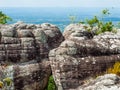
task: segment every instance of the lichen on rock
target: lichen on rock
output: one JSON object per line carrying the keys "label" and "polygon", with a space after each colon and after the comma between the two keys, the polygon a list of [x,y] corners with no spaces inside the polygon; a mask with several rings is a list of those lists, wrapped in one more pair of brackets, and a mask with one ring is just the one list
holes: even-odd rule
{"label": "lichen on rock", "polygon": [[[91,77],[95,77],[95,76],[105,72],[108,68],[113,66],[115,62],[120,61],[120,50],[119,52],[120,44],[120,40],[118,32],[117,34],[111,32],[107,32],[97,35],[94,34],[94,31],[88,32],[84,27],[86,26],[83,24],[72,24],[68,26],[64,29],[63,35],[65,38],[66,39],[62,42],[60,46],[50,51],[49,56],[50,61],[53,74],[53,76],[57,85],[57,86],[61,86],[63,89],[64,90],[80,90],[75,88],[83,85],[85,80],[86,80]],[[93,90],[97,90],[95,89],[90,89]],[[87,89],[83,89],[81,90],[85,90]],[[95,27],[94,30],[96,30]],[[102,90],[104,89],[99,89]],[[87,27],[89,27],[88,25]],[[90,90],[89,88],[88,90]]]}
{"label": "lichen on rock", "polygon": [[[5,72],[6,72],[6,76],[4,78],[10,77],[11,78],[13,82],[11,87],[8,89],[13,90],[44,90],[47,85],[48,80],[50,75],[51,75],[51,70],[49,61],[48,56],[49,51],[54,48],[59,46],[59,45],[63,40],[64,39],[62,35],[62,34],[57,26],[49,24],[43,24],[39,25],[31,24],[27,24],[23,22],[18,22],[14,24],[5,25],[1,25],[0,28],[0,66],[5,66],[6,64],[6,69],[2,72],[0,74],[1,75]],[[54,36],[50,37],[49,34],[50,33],[46,33],[46,30],[50,32]],[[0,71],[2,71],[3,70],[1,68]]]}

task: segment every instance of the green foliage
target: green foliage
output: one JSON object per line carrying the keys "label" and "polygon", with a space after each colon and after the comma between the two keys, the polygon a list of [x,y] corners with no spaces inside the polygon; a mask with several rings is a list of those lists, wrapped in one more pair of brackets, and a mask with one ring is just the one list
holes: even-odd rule
{"label": "green foliage", "polygon": [[85,22],[81,20],[79,23],[80,24],[85,24]]}
{"label": "green foliage", "polygon": [[12,83],[12,79],[8,77],[6,78],[4,78],[4,79],[0,81],[0,89],[5,90],[9,90],[9,88],[10,88]]}
{"label": "green foliage", "polygon": [[6,24],[7,22],[12,20],[10,17],[0,11],[0,24]]}
{"label": "green foliage", "polygon": [[5,70],[9,69],[7,67],[9,66],[5,65],[1,65],[0,67],[1,71],[0,80],[0,90],[10,90],[10,89],[12,86],[13,81],[12,83],[13,80],[9,77],[8,76],[8,72]]}
{"label": "green foliage", "polygon": [[55,84],[53,76],[51,75],[49,78],[48,84],[46,90],[56,90],[57,89]]}
{"label": "green foliage", "polygon": [[103,11],[102,9],[102,14],[105,15],[109,15],[110,14],[108,9],[104,9]]}
{"label": "green foliage", "polygon": [[98,16],[93,16],[95,17],[90,20],[86,19],[87,24],[89,24],[92,28],[95,24],[96,26],[96,23],[100,22],[99,21],[97,17]]}
{"label": "green foliage", "polygon": [[91,29],[87,31],[91,31],[95,25],[96,27],[97,25],[98,29],[95,33],[96,33],[96,35],[103,33],[107,31],[110,32],[115,32],[113,30],[113,26],[114,26],[112,22],[111,21],[105,22],[103,20],[104,16],[109,15],[110,14],[108,9],[106,9],[102,11],[102,14],[103,18],[102,16],[100,20],[97,16],[95,16],[91,19],[90,20],[86,19],[86,23],[90,25]]}
{"label": "green foliage", "polygon": [[109,22],[103,23],[104,22],[100,22],[96,25],[98,26],[98,31],[96,31],[97,36],[98,34],[106,32],[106,31],[111,32],[113,31],[113,26],[115,26],[111,23],[113,22]]}
{"label": "green foliage", "polygon": [[12,82],[12,79],[8,77],[4,79],[3,78],[3,82],[8,86],[10,86]]}

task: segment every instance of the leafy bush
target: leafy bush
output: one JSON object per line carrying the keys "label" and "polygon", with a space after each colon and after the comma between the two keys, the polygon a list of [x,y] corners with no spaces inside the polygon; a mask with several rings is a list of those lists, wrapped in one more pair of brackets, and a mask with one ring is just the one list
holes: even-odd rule
{"label": "leafy bush", "polygon": [[105,15],[109,15],[110,14],[108,9],[104,9],[103,11],[102,9],[102,14]]}
{"label": "leafy bush", "polygon": [[0,24],[6,24],[7,22],[12,20],[10,17],[0,11]]}
{"label": "leafy bush", "polygon": [[115,74],[120,76],[120,62],[116,62],[113,67],[108,69],[107,72],[108,73],[110,73]]}
{"label": "leafy bush", "polygon": [[[103,11],[102,9],[102,14],[101,18],[98,18],[98,16],[95,16],[91,19],[86,19],[84,23],[88,24],[89,26],[90,24],[91,29],[88,30],[86,27],[86,30],[91,31],[92,31],[94,26],[97,26],[98,30],[97,28],[97,32],[96,30],[95,33],[96,35],[109,31],[107,32],[112,32],[116,33],[116,30],[113,29],[114,26],[112,22],[111,21],[105,22],[104,21],[104,17],[110,14],[108,9],[104,9]],[[81,22],[80,21],[80,23],[81,23]],[[82,21],[82,23],[83,23],[83,22]]]}
{"label": "leafy bush", "polygon": [[56,90],[57,88],[56,89],[56,84],[55,84],[53,76],[51,75],[49,78],[48,84],[46,90]]}

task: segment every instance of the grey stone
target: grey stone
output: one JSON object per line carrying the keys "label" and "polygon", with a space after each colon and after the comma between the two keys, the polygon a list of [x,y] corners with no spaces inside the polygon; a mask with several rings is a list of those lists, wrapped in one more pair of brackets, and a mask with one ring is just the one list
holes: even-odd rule
{"label": "grey stone", "polygon": [[[76,87],[82,86],[89,78],[94,77],[102,73],[106,72],[107,69],[113,66],[115,62],[120,61],[120,35],[111,32],[107,32],[97,35],[94,34],[95,30],[97,30],[97,27],[92,28],[94,29],[94,30],[90,32],[86,30],[89,28],[90,28],[89,25],[79,24],[69,24],[65,29],[63,34],[65,38],[65,40],[56,48],[50,51],[49,56],[51,66],[53,75],[57,86],[63,86],[61,87],[65,90],[80,90]],[[108,79],[110,80],[106,79],[99,82],[98,82],[95,88],[90,86],[89,86],[85,89],[79,89],[82,90],[107,90],[106,85],[111,86],[109,85],[114,85],[110,88],[114,88],[115,89],[120,87],[116,87],[114,80]],[[103,84],[100,87],[99,86],[98,88],[99,84]],[[87,29],[86,28],[87,25]]]}
{"label": "grey stone", "polygon": [[34,35],[33,34],[30,30],[26,30],[22,29],[24,30],[18,30],[18,37],[22,38],[25,37],[33,37]]}
{"label": "grey stone", "polygon": [[[7,25],[0,25],[0,80],[2,80],[7,77],[11,78],[12,79],[12,83],[10,88],[8,89],[11,90],[45,90],[46,87],[48,82],[49,77],[51,74],[51,69],[48,57],[49,51],[54,48],[59,46],[63,39],[63,37],[61,33],[58,28],[56,28],[53,24],[51,28],[51,24],[39,25],[31,24],[27,24],[23,22],[16,22],[18,23]],[[51,32],[54,36],[55,37],[50,38],[48,33],[47,35],[45,32],[46,29],[43,27],[49,27]]]}
{"label": "grey stone", "polygon": [[17,37],[17,32],[13,27],[9,27],[1,30],[1,35],[5,37]]}
{"label": "grey stone", "polygon": [[82,86],[81,86],[77,89],[74,90],[120,90],[120,77],[114,74],[105,74],[107,75],[100,76],[94,80],[89,82],[86,84]]}

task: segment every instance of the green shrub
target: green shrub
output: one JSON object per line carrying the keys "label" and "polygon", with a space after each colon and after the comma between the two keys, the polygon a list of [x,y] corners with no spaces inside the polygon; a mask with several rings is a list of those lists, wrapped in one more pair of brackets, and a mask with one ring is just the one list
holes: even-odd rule
{"label": "green shrub", "polygon": [[56,90],[57,88],[56,89],[56,84],[55,84],[53,76],[51,75],[49,78],[48,84],[46,89],[44,90]]}
{"label": "green shrub", "polygon": [[104,9],[103,11],[102,9],[102,14],[105,15],[109,15],[110,13],[108,9]]}
{"label": "green shrub", "polygon": [[[105,22],[104,21],[104,17],[110,14],[108,9],[104,9],[103,11],[102,9],[102,14],[101,18],[98,18],[98,16],[95,16],[91,19],[86,19],[85,22],[86,24],[90,25],[91,29],[87,31],[92,31],[93,27],[96,26],[97,26],[98,30],[97,28],[97,32],[96,30],[95,33],[96,35],[106,32],[115,32],[117,31],[113,29],[114,26],[112,22],[111,21]],[[86,30],[87,30],[87,29],[86,28]]]}
{"label": "green shrub", "polygon": [[89,26],[93,28],[93,26],[95,26],[99,21],[97,17],[98,16],[94,16],[93,18],[89,20],[87,18],[86,20],[87,24],[91,25]]}
{"label": "green shrub", "polygon": [[10,17],[0,11],[0,24],[6,24],[7,22],[12,20]]}

